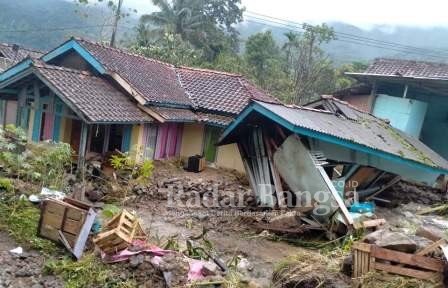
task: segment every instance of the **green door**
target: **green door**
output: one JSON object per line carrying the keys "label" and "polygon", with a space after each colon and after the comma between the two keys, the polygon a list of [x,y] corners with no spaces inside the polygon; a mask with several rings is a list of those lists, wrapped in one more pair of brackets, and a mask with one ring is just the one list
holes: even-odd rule
{"label": "green door", "polygon": [[223,129],[211,126],[206,126],[205,129],[205,135],[204,152],[205,160],[208,162],[215,162],[216,158],[216,155],[217,147],[215,146],[219,139],[220,133],[221,135],[222,130]]}

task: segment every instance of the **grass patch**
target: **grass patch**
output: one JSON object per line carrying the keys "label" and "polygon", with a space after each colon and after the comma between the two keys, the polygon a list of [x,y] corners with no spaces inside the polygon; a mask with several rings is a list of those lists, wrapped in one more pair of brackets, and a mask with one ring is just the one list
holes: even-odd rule
{"label": "grass patch", "polygon": [[[12,200],[8,201],[3,198],[0,207],[0,230],[7,231],[12,238],[21,245],[25,246],[25,247],[38,250],[46,254],[55,254],[59,249],[55,243],[37,236],[38,225],[40,216],[40,210],[26,199],[22,200]],[[0,192],[0,194],[4,192]]]}
{"label": "grass patch", "polygon": [[419,280],[414,278],[406,277],[397,275],[393,275],[376,271],[377,272],[372,272],[365,275],[359,280],[359,284],[364,288],[420,288],[441,287],[432,282]]}
{"label": "grass patch", "polygon": [[46,273],[60,276],[64,281],[64,287],[69,288],[96,287],[115,288],[130,288],[137,287],[137,284],[132,278],[125,281],[117,280],[112,271],[104,264],[100,260],[97,256],[92,253],[86,254],[78,261],[75,261],[67,257],[60,259],[56,259],[47,260],[44,269]]}
{"label": "grass patch", "polygon": [[338,275],[342,259],[341,257],[333,258],[323,255],[317,251],[312,251],[304,249],[295,255],[286,258],[277,264],[274,270],[272,281],[272,288],[289,287],[326,287],[328,286],[337,287]]}

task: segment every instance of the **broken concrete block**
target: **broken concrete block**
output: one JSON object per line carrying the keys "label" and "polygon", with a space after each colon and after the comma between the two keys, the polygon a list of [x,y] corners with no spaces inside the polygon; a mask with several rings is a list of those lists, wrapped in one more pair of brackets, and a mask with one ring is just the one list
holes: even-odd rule
{"label": "broken concrete block", "polygon": [[208,261],[203,263],[202,274],[205,276],[212,276],[217,274],[219,268],[218,267],[215,263]]}
{"label": "broken concrete block", "polygon": [[365,236],[364,241],[384,248],[403,252],[408,253],[414,253],[417,249],[417,245],[410,237],[403,233],[387,231],[388,230],[379,230]]}
{"label": "broken concrete block", "polygon": [[237,266],[237,269],[242,272],[251,271],[255,268],[254,267],[252,263],[246,258],[241,258]]}
{"label": "broken concrete block", "polygon": [[423,226],[422,224],[417,230],[415,234],[418,236],[426,238],[435,242],[436,241],[440,240],[444,236],[442,231],[434,227],[427,225]]}
{"label": "broken concrete block", "polygon": [[417,251],[421,250],[434,243],[435,242],[427,238],[416,235],[410,235],[409,237],[416,243],[417,247]]}

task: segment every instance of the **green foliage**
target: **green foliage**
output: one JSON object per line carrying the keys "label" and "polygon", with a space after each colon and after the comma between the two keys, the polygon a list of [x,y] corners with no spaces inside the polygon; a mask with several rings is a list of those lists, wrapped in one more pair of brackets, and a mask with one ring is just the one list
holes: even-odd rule
{"label": "green foliage", "polygon": [[71,170],[71,165],[73,152],[69,144],[44,142],[37,144],[27,144],[27,139],[26,134],[21,128],[17,128],[9,124],[5,129],[0,129],[0,163],[5,174],[9,177],[16,177],[39,184],[53,189],[64,190],[68,187],[64,177],[67,170]]}
{"label": "green foliage", "polygon": [[[185,41],[177,34],[165,33],[156,41],[138,40],[145,45],[140,45],[137,43],[131,46],[131,50],[136,53],[148,57],[153,58],[176,65],[188,66],[192,66],[196,65],[202,61],[202,56],[201,51],[197,50],[189,43]],[[142,33],[146,33],[144,30]]]}
{"label": "green foliage", "polygon": [[132,155],[130,152],[125,153],[121,153],[112,155],[110,161],[111,165],[123,179],[132,179],[138,182],[145,183],[149,181],[149,178],[152,174],[154,168],[152,160],[146,159],[142,161],[136,161],[136,155]]}
{"label": "green foliage", "polygon": [[335,74],[336,80],[335,85],[336,90],[340,90],[348,88],[354,85],[357,82],[354,79],[345,75],[346,72],[362,72],[366,70],[368,66],[366,63],[360,62],[352,62],[354,63],[345,64],[340,67],[335,69]]}
{"label": "green foliage", "polygon": [[102,215],[105,217],[110,219],[111,218],[117,214],[121,212],[121,208],[113,204],[105,204],[103,208],[102,209]]}
{"label": "green foliage", "polygon": [[46,273],[51,274],[60,275],[64,281],[64,287],[69,288],[98,287],[116,288],[137,287],[136,283],[132,278],[125,281],[115,279],[111,270],[104,264],[103,264],[95,254],[91,253],[92,254],[85,254],[79,261],[75,261],[67,257],[57,260],[52,259],[47,261],[44,268]]}
{"label": "green foliage", "polygon": [[[160,10],[147,15],[143,15],[137,28],[137,34],[135,46],[140,47],[153,48],[150,50],[156,50],[153,46],[157,46],[164,50],[169,46],[164,39],[167,35],[174,35],[182,41],[176,40],[183,45],[174,51],[178,54],[186,51],[190,53],[201,55],[209,62],[213,61],[219,54],[228,51],[237,51],[239,47],[237,30],[232,26],[242,21],[242,16],[243,10],[240,6],[242,0],[176,0],[172,1],[164,0],[152,0],[153,4],[157,6]],[[156,56],[162,56],[171,60],[178,60],[167,57],[164,52],[162,54],[151,51],[151,55]],[[193,49],[183,47],[181,47],[191,45]]]}
{"label": "green foliage", "polygon": [[71,167],[73,151],[68,143],[41,143],[39,144],[33,144],[30,148],[31,153],[30,157],[28,173],[32,175],[34,179],[39,179],[43,187],[48,187],[52,189],[63,190],[68,189],[65,176],[66,170],[71,170]]}
{"label": "green foliage", "polygon": [[11,180],[7,178],[0,178],[0,190],[5,190],[7,192],[12,192],[14,188],[13,184]]}

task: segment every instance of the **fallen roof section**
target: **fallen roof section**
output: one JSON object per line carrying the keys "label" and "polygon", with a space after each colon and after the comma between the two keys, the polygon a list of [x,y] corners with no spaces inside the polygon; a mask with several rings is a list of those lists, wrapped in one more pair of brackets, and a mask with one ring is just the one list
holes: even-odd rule
{"label": "fallen roof section", "polygon": [[[242,128],[241,125],[250,115],[255,113],[280,125],[294,133],[323,141],[366,154],[427,171],[432,173],[447,174],[448,170],[448,162],[421,142],[392,127],[384,121],[368,113],[353,109],[346,105],[345,109],[350,109],[350,117],[346,117],[343,113],[336,113],[329,111],[297,106],[288,106],[255,101],[246,108],[225,131],[220,140],[220,144],[228,144],[237,141],[238,135],[238,130]],[[345,105],[341,100],[338,105]]]}

